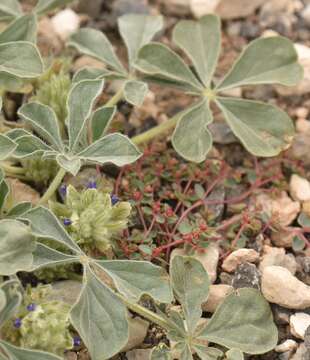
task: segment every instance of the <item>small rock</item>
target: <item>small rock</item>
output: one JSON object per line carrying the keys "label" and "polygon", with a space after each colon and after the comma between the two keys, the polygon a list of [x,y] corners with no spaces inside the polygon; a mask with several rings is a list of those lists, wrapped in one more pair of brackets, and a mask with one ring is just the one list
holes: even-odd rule
{"label": "small rock", "polygon": [[216,309],[223,301],[227,295],[233,291],[233,287],[228,285],[222,284],[218,284],[214,285],[210,285],[208,298],[207,301],[202,304],[202,307],[203,311],[214,313]]}
{"label": "small rock", "polygon": [[43,57],[51,56],[52,53],[54,57],[55,56],[61,53],[62,49],[63,49],[64,45],[62,41],[56,32],[50,18],[44,16],[38,23],[38,30],[37,43],[41,53]]}
{"label": "small rock", "polygon": [[170,14],[181,16],[188,15],[190,12],[190,1],[192,0],[161,0],[162,5],[165,7],[165,12],[169,13]]}
{"label": "small rock", "polygon": [[263,4],[265,0],[250,0],[252,1],[244,0],[191,0],[190,5],[191,10],[193,14],[197,19],[207,14],[214,13],[218,14],[221,18],[226,19],[231,19],[243,17],[246,17],[253,14],[257,8]]}
{"label": "small rock", "polygon": [[142,344],[147,334],[149,326],[149,322],[146,321],[141,318],[137,317],[133,318],[129,316],[128,318],[129,330],[129,338],[127,343],[123,349],[122,348],[122,352],[124,352],[132,349],[137,347]]}
{"label": "small rock", "polygon": [[69,9],[66,9],[59,12],[53,17],[52,16],[51,21],[53,25],[55,31],[63,41],[66,41],[69,37],[72,34],[78,30],[80,25],[80,18],[73,10]]}
{"label": "small rock", "polygon": [[310,326],[308,326],[308,328],[306,330],[304,335],[305,345],[309,353],[310,347]]}
{"label": "small rock", "polygon": [[290,358],[290,360],[308,360],[310,359],[309,352],[308,352],[306,347],[304,343],[301,343],[298,348],[296,352],[293,357]]}
{"label": "small rock", "polygon": [[78,359],[77,354],[77,353],[70,351],[71,352],[66,352],[65,355],[65,360],[76,360]]}
{"label": "small rock", "polygon": [[308,4],[303,10],[300,15],[301,15],[301,16],[309,26],[310,24],[310,4]]}
{"label": "small rock", "polygon": [[252,249],[248,249],[244,248],[232,252],[224,261],[222,265],[222,269],[227,272],[234,272],[238,266],[239,265],[246,262],[254,263],[258,261],[259,259],[259,253]]}
{"label": "small rock", "polygon": [[212,135],[214,142],[220,144],[224,144],[224,145],[238,142],[238,140],[231,130],[229,126],[223,121],[217,121],[212,123],[208,126],[208,127]]}
{"label": "small rock", "polygon": [[264,245],[264,253],[260,262],[259,266],[259,270],[262,272],[266,267],[271,266],[281,266],[287,268],[294,276],[297,270],[297,263],[293,255],[291,254],[286,255],[285,250],[284,248],[280,248],[272,247],[266,245],[265,247]]}
{"label": "small rock", "polygon": [[276,346],[276,348],[274,350],[279,353],[287,352],[288,351],[292,351],[296,350],[298,345],[297,342],[291,339],[289,339]]}
{"label": "small rock", "polygon": [[306,119],[308,117],[309,113],[309,109],[306,107],[301,106],[303,107],[298,107],[295,112],[296,116],[301,119]]}
{"label": "small rock", "polygon": [[282,191],[281,196],[277,197],[278,198],[273,198],[268,195],[264,193],[259,194],[256,198],[256,205],[261,208],[263,212],[273,219],[275,223],[281,226],[285,227],[291,224],[296,218],[300,211],[300,203],[292,200],[285,191]]}
{"label": "small rock", "polygon": [[293,199],[297,201],[303,202],[306,201],[310,201],[310,182],[306,179],[294,173],[291,177],[289,187],[290,185],[290,193]]}
{"label": "small rock", "polygon": [[136,349],[131,351],[130,351],[126,353],[127,360],[148,360],[150,359],[151,349]]}
{"label": "small rock", "polygon": [[288,152],[293,159],[297,160],[301,160],[305,166],[309,167],[310,165],[310,132],[307,132],[303,133],[297,133],[294,138],[291,146]]}
{"label": "small rock", "polygon": [[300,133],[310,133],[310,121],[309,121],[305,119],[301,118],[296,121],[296,130]]}
{"label": "small rock", "polygon": [[[271,235],[271,240],[273,244],[279,247],[289,248],[293,246],[292,245],[293,239],[295,235],[294,235],[293,231],[279,230],[281,231],[273,231]],[[294,229],[293,227],[292,230]]]}
{"label": "small rock", "polygon": [[290,330],[292,335],[298,338],[303,339],[304,339],[306,330],[310,325],[310,315],[305,313],[300,312],[295,314],[290,317]]}
{"label": "small rock", "polygon": [[144,14],[148,14],[150,13],[150,9],[148,5],[148,1],[146,0],[116,0],[113,4],[113,13],[118,17],[126,14],[135,13]]}
{"label": "small rock", "polygon": [[77,7],[77,11],[83,13],[84,13],[95,19],[99,17],[100,15],[101,8],[104,2],[104,0],[94,0],[90,1],[80,0]]}
{"label": "small rock", "polygon": [[[212,243],[203,251],[205,252],[198,252],[196,251],[193,255],[195,258],[201,262],[208,274],[211,283],[214,283],[217,277],[217,269],[219,258],[219,249],[217,244]],[[174,249],[171,254],[171,258],[176,255],[186,255],[184,249]]]}
{"label": "small rock", "polygon": [[232,281],[232,285],[235,289],[242,288],[251,288],[260,289],[260,274],[255,265],[253,264],[248,263],[244,263],[239,265],[235,273]]}
{"label": "small rock", "polygon": [[6,178],[6,180],[10,188],[10,202],[14,205],[21,202],[29,202],[33,204],[34,205],[36,205],[40,199],[40,196],[38,192],[28,185],[15,178]]}
{"label": "small rock", "polygon": [[292,275],[290,271],[282,267],[278,266],[269,266],[264,269],[262,275],[262,292],[265,298],[270,302],[275,303],[286,308],[293,309],[304,309],[310,306],[310,287],[306,285],[302,282]]}

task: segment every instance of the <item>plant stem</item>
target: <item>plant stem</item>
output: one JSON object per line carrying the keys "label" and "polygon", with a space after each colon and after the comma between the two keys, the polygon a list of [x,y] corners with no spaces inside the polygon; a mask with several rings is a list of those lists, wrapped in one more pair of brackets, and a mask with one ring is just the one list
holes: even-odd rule
{"label": "plant stem", "polygon": [[66,171],[62,168],[60,168],[54,179],[45,193],[41,198],[39,202],[39,205],[45,204],[53,195],[56,191],[57,189],[60,185],[66,173]]}
{"label": "plant stem", "polygon": [[147,142],[151,140],[155,137],[160,135],[163,133],[168,131],[174,127],[177,123],[177,122],[181,115],[181,113],[179,113],[167,120],[161,124],[141,134],[134,136],[134,137],[130,139],[137,145]]}
{"label": "plant stem", "polygon": [[10,175],[24,175],[25,173],[25,169],[21,167],[18,167],[12,166],[4,162],[1,162],[0,166],[5,172],[6,173]]}
{"label": "plant stem", "polygon": [[104,106],[105,107],[111,107],[116,105],[123,97],[123,87],[121,87],[115,94]]}

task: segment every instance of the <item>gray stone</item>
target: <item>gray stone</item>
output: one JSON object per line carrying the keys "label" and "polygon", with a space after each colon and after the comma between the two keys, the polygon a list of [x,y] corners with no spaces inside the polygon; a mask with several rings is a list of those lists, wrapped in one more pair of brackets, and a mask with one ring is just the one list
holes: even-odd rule
{"label": "gray stone", "polygon": [[260,274],[258,270],[254,264],[247,263],[243,263],[238,266],[232,281],[232,286],[237,289],[238,288],[244,288],[246,287],[260,289]]}

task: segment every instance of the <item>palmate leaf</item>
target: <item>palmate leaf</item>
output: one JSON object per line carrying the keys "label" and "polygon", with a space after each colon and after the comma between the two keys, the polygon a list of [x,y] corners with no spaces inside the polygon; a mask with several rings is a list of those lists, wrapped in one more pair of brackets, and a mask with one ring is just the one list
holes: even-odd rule
{"label": "palmate leaf", "polygon": [[126,45],[128,52],[129,64],[131,68],[136,60],[139,49],[143,46],[149,43],[153,38],[163,27],[163,20],[162,16],[150,16],[138,14],[128,14],[123,16],[118,19],[118,25],[120,33]]}
{"label": "palmate leaf", "polygon": [[8,137],[2,134],[0,134],[0,146],[1,150],[0,155],[0,161],[3,161],[13,153],[17,147],[17,144]]}
{"label": "palmate leaf", "polygon": [[76,48],[80,52],[93,57],[99,60],[108,65],[113,69],[121,74],[126,75],[127,72],[119,60],[114,51],[112,45],[106,36],[100,31],[88,28],[83,28],[71,36],[71,37],[67,45]]}
{"label": "palmate leaf", "polygon": [[278,154],[289,147],[292,141],[294,134],[294,127],[292,121],[286,113],[278,108],[270,104],[266,104],[248,100],[225,98],[218,98],[217,103],[221,109],[229,126],[245,147],[249,152],[257,156],[274,156]]}
{"label": "palmate leaf", "polygon": [[175,256],[172,260],[170,270],[171,285],[175,294],[177,300],[181,303],[184,313],[189,333],[193,334],[196,328],[198,322],[202,314],[201,306],[202,302],[206,300],[208,294],[210,282],[206,271],[199,261],[191,257],[179,256]]}
{"label": "palmate leaf", "polygon": [[0,290],[4,297],[5,303],[4,301],[4,306],[0,311],[0,328],[9,320],[10,320],[18,310],[21,304],[22,300],[22,293],[23,289],[19,281],[15,280],[11,280],[4,282],[1,286]]}
{"label": "palmate leaf", "polygon": [[208,15],[203,17],[198,21],[181,20],[175,27],[173,33],[173,40],[187,55],[191,60],[201,80],[205,86],[209,86],[217,64],[221,46],[221,26],[219,17],[212,15]]}
{"label": "palmate leaf", "polygon": [[140,106],[142,105],[146,95],[147,95],[148,90],[148,86],[146,82],[140,81],[128,80],[124,85],[124,96],[126,101],[135,106]]}
{"label": "palmate leaf", "polygon": [[190,161],[196,162],[200,162],[204,161],[212,145],[212,137],[207,127],[213,120],[212,114],[209,107],[209,101],[206,99],[186,110],[179,120],[173,134],[172,141],[175,150],[184,158]]}
{"label": "palmate leaf", "polygon": [[26,158],[31,157],[34,155],[41,155],[46,151],[53,151],[53,149],[37,137],[28,133],[30,135],[24,135],[19,137],[15,139],[15,143],[18,145],[14,151],[14,157],[19,158]]}
{"label": "palmate leaf", "polygon": [[116,112],[116,107],[108,107],[104,106],[96,110],[93,115],[91,120],[92,136],[92,140],[93,142],[100,139],[101,138],[105,135],[114,116]]}
{"label": "palmate leaf", "polygon": [[81,168],[82,164],[81,159],[73,155],[74,156],[72,156],[65,154],[57,154],[56,159],[58,165],[68,172],[72,174],[74,176],[76,176]]}
{"label": "palmate leaf", "polygon": [[61,360],[63,359],[59,357],[50,353],[49,353],[42,351],[31,350],[18,347],[16,347],[2,340],[0,340],[0,348],[3,349],[6,354],[7,354],[8,358],[5,358],[5,360]]}
{"label": "palmate leaf", "polygon": [[230,71],[217,87],[218,91],[226,90],[231,88],[245,85],[266,84],[280,84],[288,86],[296,85],[302,78],[303,74],[303,69],[301,65],[297,63],[298,59],[297,53],[291,41],[283,37],[278,36],[276,37],[262,38],[253,41],[243,52]]}
{"label": "palmate leaf", "polygon": [[198,345],[194,345],[193,348],[193,349],[197,354],[201,360],[215,360],[222,359],[223,355],[223,352],[216,348],[207,346]]}
{"label": "palmate leaf", "polygon": [[77,155],[81,158],[88,161],[103,164],[108,163],[112,163],[118,166],[121,166],[135,162],[142,154],[135,145],[131,142],[129,138],[118,133],[107,135],[101,138],[90,145],[84,150]]}
{"label": "palmate leaf", "polygon": [[0,221],[0,275],[12,275],[19,271],[28,271],[32,268],[33,258],[32,252],[35,250],[36,246],[35,238],[31,232],[30,227],[23,224],[15,220],[7,219]]}
{"label": "palmate leaf", "polygon": [[34,10],[37,14],[42,15],[45,13],[55,9],[55,8],[63,6],[68,4],[72,2],[74,0],[38,0],[36,7],[35,6]]}
{"label": "palmate leaf", "polygon": [[[5,43],[0,44],[0,73],[3,72],[21,78],[34,78],[40,76],[44,70],[44,66],[39,52],[35,45],[30,42],[22,41],[13,42]],[[21,53],[24,56],[20,56]]]}
{"label": "palmate leaf", "polygon": [[172,300],[172,294],[169,283],[169,277],[163,268],[144,261],[134,261],[120,260],[106,261],[96,261],[96,264],[111,277],[118,291],[124,295],[129,301],[138,302],[143,295],[149,295],[155,300],[162,303],[170,303]]}
{"label": "palmate leaf", "polygon": [[88,349],[92,360],[102,360],[109,359],[119,352],[126,344],[128,340],[128,332],[127,309],[120,299],[103,283],[96,276],[89,267],[85,267],[84,280],[85,281],[83,290],[77,302],[73,307],[71,313],[71,320],[73,325],[80,335]]}
{"label": "palmate leaf", "polygon": [[37,30],[37,20],[35,15],[31,14],[27,14],[18,18],[12,23],[3,31],[0,34],[0,43],[12,42],[17,41],[28,41],[34,43],[36,42]]}
{"label": "palmate leaf", "polygon": [[22,15],[22,11],[21,6],[18,0],[1,0],[0,5],[0,21],[7,20],[11,20]]}
{"label": "palmate leaf", "polygon": [[226,297],[222,304],[218,308],[203,330],[199,333],[198,337],[201,341],[205,340],[230,348],[237,349],[249,354],[255,354],[264,353],[271,350],[276,346],[278,339],[277,328],[273,322],[272,313],[268,303],[257,289],[242,288]]}

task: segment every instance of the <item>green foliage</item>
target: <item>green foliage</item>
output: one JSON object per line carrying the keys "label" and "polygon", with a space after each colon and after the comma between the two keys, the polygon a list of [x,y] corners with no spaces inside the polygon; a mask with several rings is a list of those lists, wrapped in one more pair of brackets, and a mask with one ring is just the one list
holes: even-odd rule
{"label": "green foliage", "polygon": [[79,193],[73,186],[68,186],[64,204],[50,202],[50,207],[59,218],[63,220],[70,220],[70,225],[67,226],[68,232],[84,251],[93,251],[98,250],[105,254],[112,246],[112,239],[113,235],[117,234],[122,230],[126,228],[131,209],[129,202],[117,202],[114,206],[112,203],[110,193],[104,193],[96,189],[86,189]]}
{"label": "green foliage", "polygon": [[[270,84],[281,84],[289,86],[297,84],[302,79],[302,68],[297,62],[297,54],[292,43],[283,37],[262,38],[252,42],[243,52],[235,63],[231,71],[218,84],[213,78],[218,60],[220,48],[220,21],[215,15],[207,15],[198,21],[182,20],[176,26],[173,33],[173,40],[186,54],[190,58],[198,76],[196,76],[182,58],[166,46],[159,43],[151,43],[144,46],[139,52],[136,68],[146,75],[145,80],[154,81],[163,85],[171,85],[201,98],[199,105],[195,104],[181,114],[178,124],[173,135],[172,141],[176,151],[186,159],[191,161],[200,162],[205,159],[212,144],[212,138],[206,126],[214,120],[210,111],[210,103],[214,102],[223,113],[228,124],[249,152],[257,156],[275,156],[290,145],[294,132],[294,128],[288,115],[272,105],[239,99],[223,98],[223,91],[245,85]],[[267,117],[273,121],[266,121]],[[188,136],[190,130],[191,136]]]}
{"label": "green foliage", "polygon": [[58,166],[55,160],[49,160],[43,159],[39,157],[34,156],[34,157],[22,159],[20,160],[21,164],[25,171],[25,175],[27,179],[31,180],[36,183],[39,184],[47,185],[50,180],[54,178],[58,170]]}

